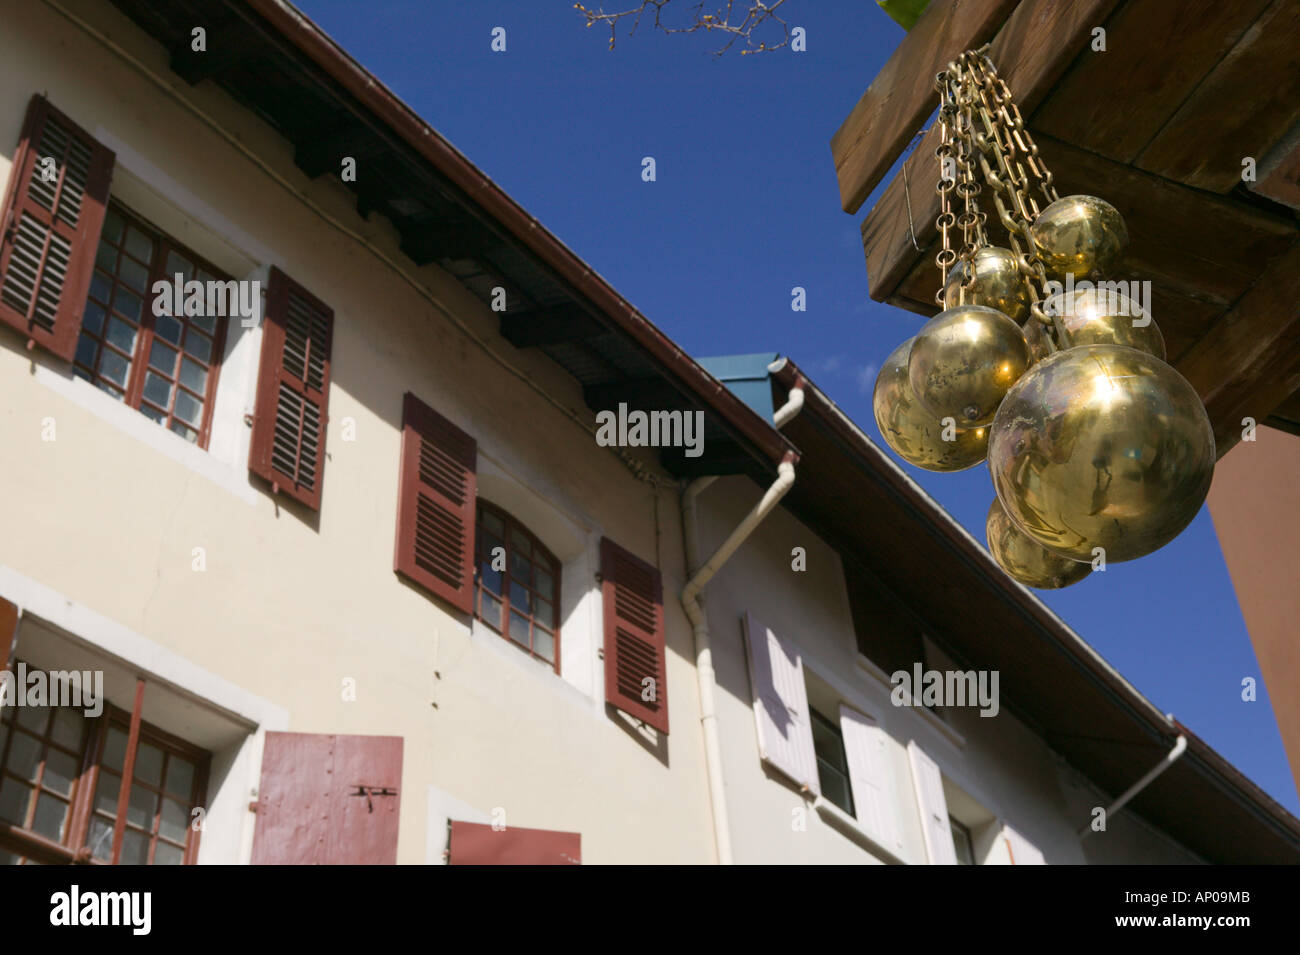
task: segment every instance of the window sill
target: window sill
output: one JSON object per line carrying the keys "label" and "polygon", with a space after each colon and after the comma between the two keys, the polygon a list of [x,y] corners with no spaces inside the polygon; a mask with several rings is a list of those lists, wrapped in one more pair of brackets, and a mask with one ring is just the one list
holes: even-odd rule
{"label": "window sill", "polygon": [[[957,747],[964,748],[967,742],[964,736],[928,709],[918,704],[896,708],[910,710]],[[894,686],[887,673],[860,652],[856,657],[859,668],[880,682],[892,693]]]}
{"label": "window sill", "polygon": [[836,829],[863,848],[880,858],[887,864],[907,864],[896,851],[881,844],[851,816],[823,796],[818,795],[813,804],[816,811],[827,824]]}

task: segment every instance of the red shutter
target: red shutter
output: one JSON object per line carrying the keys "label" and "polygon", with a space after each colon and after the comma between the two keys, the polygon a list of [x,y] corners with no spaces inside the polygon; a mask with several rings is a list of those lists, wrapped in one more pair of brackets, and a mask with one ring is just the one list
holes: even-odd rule
{"label": "red shutter", "polygon": [[[71,361],[76,348],[109,191],[115,155],[42,98],[36,95],[31,101],[14,159],[0,223],[0,320],[61,357]],[[43,169],[52,168],[55,178],[46,182]],[[44,159],[54,159],[48,168]]]}
{"label": "red shutter", "polygon": [[601,539],[602,596],[605,634],[604,651],[607,702],[664,733],[669,733],[665,657],[665,633],[661,573],[605,537]]}
{"label": "red shutter", "polygon": [[272,268],[267,298],[249,465],[251,471],[272,483],[275,490],[319,511],[323,481],[330,377],[333,311],[277,268]]}
{"label": "red shutter", "polygon": [[466,613],[472,613],[475,548],[476,444],[473,438],[428,407],[411,393],[404,396],[402,442],[394,570]]}
{"label": "red shutter", "polygon": [[252,864],[396,864],[399,802],[403,755],[403,738],[390,736],[326,735],[266,732],[252,856]]}
{"label": "red shutter", "polygon": [[581,864],[581,834],[535,829],[511,828],[495,830],[489,825],[452,821],[449,842],[448,863],[455,865],[572,865]]}

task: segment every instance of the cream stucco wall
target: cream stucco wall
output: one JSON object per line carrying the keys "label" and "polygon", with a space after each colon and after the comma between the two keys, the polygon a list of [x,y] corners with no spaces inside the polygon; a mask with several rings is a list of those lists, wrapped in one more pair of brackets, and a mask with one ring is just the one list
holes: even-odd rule
{"label": "cream stucco wall", "polygon": [[[593,437],[506,371],[391,269],[332,226],[118,57],[40,2],[0,1],[0,182],[5,181],[29,97],[39,91],[90,132],[122,146],[113,194],[239,278],[278,266],[335,309],[335,328],[326,466],[319,517],[280,503],[248,480],[242,423],[201,453],[97,393],[8,328],[0,330],[0,527],[0,566],[284,712],[290,732],[399,735],[405,738],[398,860],[426,862],[432,790],[484,813],[503,807],[507,824],[582,832],[584,861],[710,862],[713,854],[689,629],[675,599],[683,580],[675,496],[641,483]],[[565,560],[562,677],[395,577],[392,569],[402,397],[408,389],[478,439],[484,493],[502,499]],[[665,580],[671,737],[651,740],[604,706],[596,547],[602,533],[662,569]],[[250,147],[293,187],[402,262],[392,230],[380,220],[364,223],[338,184],[308,181],[292,164],[289,145],[207,83],[191,89],[168,71],[166,53],[105,3],[65,2]],[[587,415],[575,382],[539,355],[517,351],[497,337],[494,315],[438,268],[411,269],[418,282],[560,402]],[[217,411],[238,421],[250,404],[259,331],[232,335]],[[203,842],[246,840],[247,819],[209,828]],[[355,679],[356,701],[343,700],[343,680]],[[351,419],[357,438],[342,441],[342,424]],[[195,548],[202,548],[207,570],[195,571]],[[51,419],[56,439],[42,439]]]}

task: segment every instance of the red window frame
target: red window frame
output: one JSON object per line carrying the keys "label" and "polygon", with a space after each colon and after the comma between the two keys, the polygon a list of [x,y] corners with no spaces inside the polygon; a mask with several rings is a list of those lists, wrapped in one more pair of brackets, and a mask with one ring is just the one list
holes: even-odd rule
{"label": "red window frame", "polygon": [[[477,502],[474,578],[474,612],[476,617],[508,641],[535,658],[552,665],[556,673],[560,673],[560,603],[562,567],[558,559],[540,541],[537,536],[505,510],[480,498]],[[501,576],[501,595],[493,594],[484,580],[484,566],[491,567],[491,549],[499,544],[506,549],[506,570],[498,572]],[[527,581],[516,580],[515,573],[516,562],[514,544],[517,537],[527,541],[529,554],[523,556],[534,568]],[[546,571],[552,576],[553,586],[551,598],[543,597],[535,587],[538,556],[547,563]],[[535,626],[548,630],[553,636],[553,661],[535,650]],[[511,613],[526,618],[529,629],[529,645],[525,646],[510,634]],[[527,592],[530,607],[526,613],[511,607],[512,583]],[[552,605],[552,619],[549,624],[537,619],[533,611],[535,599],[547,601]],[[499,542],[487,526],[486,514],[502,521],[504,535]],[[502,604],[500,618],[494,623],[483,609],[489,600],[497,600]]]}
{"label": "red window frame", "polygon": [[[207,316],[164,316],[180,324],[180,343],[174,343],[158,335],[158,318],[153,313],[153,285],[163,279],[171,287],[174,280],[168,261],[173,251],[194,265],[193,278],[201,271],[216,281],[229,282],[232,278],[117,201],[109,202],[101,234],[96,238],[95,259],[73,360],[74,373],[156,421],[144,408],[163,414],[159,425],[174,433],[174,423],[196,432],[195,445],[207,449],[228,324],[225,316],[212,316],[212,329],[210,333],[195,321]],[[133,322],[128,315],[113,308],[120,287],[126,294],[138,294],[120,278],[124,261],[147,270],[139,320]],[[203,400],[203,411],[197,429],[175,414],[175,405],[182,392]],[[104,377],[101,371],[106,352],[131,362],[125,389]],[[144,392],[150,371],[170,381],[170,395],[166,410]],[[208,376],[203,394],[182,383],[180,369],[187,359],[202,367]],[[109,340],[108,327],[113,320],[133,326],[136,338],[131,353]],[[153,242],[153,253],[147,263],[126,247],[129,228],[144,234]],[[166,349],[176,351],[169,370],[151,364],[154,340]],[[196,340],[210,339],[211,353],[206,364],[187,348],[192,330]],[[107,228],[115,215],[124,221],[120,240],[108,239]],[[115,253],[113,273],[101,266],[101,255],[106,246]],[[92,313],[97,309],[103,312],[98,333],[92,327]],[[83,345],[94,342],[94,353],[87,362]]]}

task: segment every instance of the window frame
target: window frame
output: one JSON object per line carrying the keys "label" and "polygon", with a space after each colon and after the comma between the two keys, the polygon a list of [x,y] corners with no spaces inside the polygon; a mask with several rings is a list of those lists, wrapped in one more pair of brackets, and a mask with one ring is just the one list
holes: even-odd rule
{"label": "window frame", "polygon": [[[949,813],[948,818],[950,832],[953,836],[954,850],[959,865],[979,865],[975,853],[975,843],[971,828]],[[962,858],[962,845],[958,840],[959,834],[963,841],[970,861],[965,863]]]}
{"label": "window frame", "polygon": [[[130,727],[132,714],[105,701],[103,711],[98,717],[87,717],[83,725],[77,772],[66,800],[59,794],[54,797],[69,804],[63,837],[57,841],[28,827],[0,819],[0,850],[21,857],[24,863],[109,865],[113,862],[92,856],[88,843],[90,824],[96,813],[94,802],[109,728],[117,728],[127,735],[124,765],[131,752]],[[164,751],[162,782],[156,787],[133,776],[130,789],[140,786],[156,795],[162,791],[166,797],[166,769],[171,755],[182,756],[195,766],[186,819],[186,840],[180,865],[194,865],[197,859],[202,831],[193,829],[193,808],[201,808],[207,791],[212,753],[142,720],[135,753],[142,741]],[[15,776],[6,769],[20,711],[18,707],[4,707],[3,716],[8,718],[4,741],[0,748],[0,778]],[[46,726],[37,782],[21,781],[37,791],[37,805],[46,791],[43,784],[53,725],[51,716]],[[151,824],[147,865],[152,865],[160,837],[161,802],[157,802]],[[25,818],[33,819],[36,806],[29,803]],[[118,851],[118,841],[115,832],[111,850]],[[29,673],[42,668],[28,666]],[[24,726],[20,731],[36,735]],[[45,706],[51,713],[58,707]],[[17,659],[9,669],[16,669]],[[66,754],[66,747],[56,744]]]}
{"label": "window frame", "polygon": [[[94,365],[89,371],[74,351],[72,362],[75,375],[94,387],[107,392],[166,431],[189,443],[185,437],[173,431],[171,425],[175,420],[198,433],[193,445],[204,450],[208,448],[230,316],[213,316],[212,353],[207,364],[207,379],[201,419],[196,429],[174,414],[176,394],[169,399],[170,408],[163,411],[167,419],[159,422],[143,412],[144,403],[156,410],[158,405],[144,396],[144,388],[151,365],[149,360],[156,334],[156,317],[153,312],[153,286],[161,280],[173,286],[174,276],[167,274],[167,261],[173,251],[193,262],[196,277],[200,269],[219,282],[238,281],[176,240],[167,232],[114,198],[109,198],[100,232],[95,238],[94,263],[83,309],[83,325],[78,334],[77,346],[85,334],[98,341]],[[140,319],[136,328],[137,340],[129,357],[130,367],[125,387],[120,393],[114,384],[104,385],[100,369],[106,349],[121,357],[126,353],[108,340],[107,327],[114,314],[111,303],[103,305],[104,317],[100,333],[85,328],[85,314],[92,305],[99,307],[100,303],[91,298],[96,276],[100,271],[98,257],[107,224],[114,214],[123,219],[123,239],[116,246],[118,256],[116,269],[120,269],[123,255],[139,265],[141,261],[127,250],[125,244],[126,229],[132,227],[148,235],[154,242],[153,258],[145,265],[147,272]],[[173,388],[197,396],[197,392],[180,382],[180,363],[187,357],[194,358],[184,347],[191,316],[172,316],[182,323],[181,345],[174,345],[162,338],[162,343],[178,352],[174,373],[164,373]],[[114,293],[121,281],[116,270],[111,275]]]}
{"label": "window frame", "polygon": [[[563,565],[529,528],[503,508],[479,497],[475,502],[475,540],[473,584],[473,616],[512,645],[551,667],[558,676],[561,670],[561,593]],[[509,635],[509,627],[511,610],[510,597],[513,561],[511,543],[516,531],[524,536],[535,554],[539,552],[551,564],[549,569],[553,579],[552,603],[554,620],[551,630],[553,638],[553,662],[535,651],[533,644],[533,627],[537,624],[531,611],[527,615],[530,626],[530,644],[526,647]],[[482,609],[484,592],[489,593],[482,579],[481,568],[486,556],[480,547],[487,529],[483,517],[485,511],[502,521],[505,530],[506,570],[502,572],[502,595],[491,594],[501,602],[504,628],[486,619]],[[532,596],[539,596],[532,584],[521,584]]]}
{"label": "window frame", "polygon": [[[856,805],[853,797],[852,778],[844,738],[843,729],[839,722],[831,719],[810,705],[810,730],[812,734],[814,760],[817,768],[819,785],[822,796],[852,817],[856,819]],[[816,727],[819,722],[823,729],[832,733],[838,745],[839,756],[843,765],[842,769],[829,764],[829,769],[843,777],[843,787],[847,798],[848,806],[842,806],[829,797],[823,776],[823,762],[827,762],[818,751]]]}

